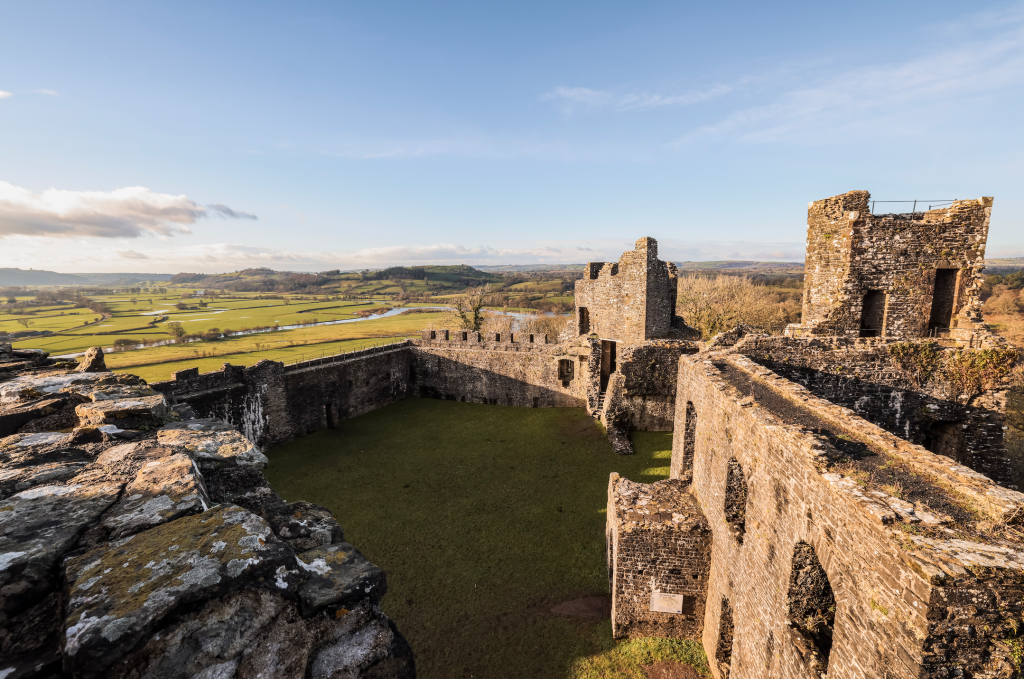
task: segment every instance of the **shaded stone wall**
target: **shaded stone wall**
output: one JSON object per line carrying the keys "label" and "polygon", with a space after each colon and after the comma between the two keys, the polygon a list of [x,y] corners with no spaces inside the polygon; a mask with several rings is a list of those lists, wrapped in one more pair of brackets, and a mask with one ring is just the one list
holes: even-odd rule
{"label": "shaded stone wall", "polygon": [[[964,338],[983,331],[979,293],[983,280],[984,255],[993,198],[958,201],[949,206],[911,215],[872,215],[870,196],[867,191],[855,191],[810,203],[808,210],[805,291],[801,326],[791,326],[791,332],[818,335],[861,335],[864,301],[884,294],[880,314],[885,336],[914,338],[928,335],[938,271],[951,271],[951,287],[940,285],[940,306],[944,301],[949,307],[951,334]],[[868,328],[877,321],[868,320]]]}
{"label": "shaded stone wall", "polygon": [[851,409],[858,415],[906,440],[947,456],[1010,488],[1024,488],[1024,460],[1008,453],[1005,438],[1006,391],[1002,389],[985,391],[967,406],[950,400],[940,385],[933,382],[915,388],[891,355],[888,348],[895,340],[874,339],[828,338],[806,339],[747,335],[734,349],[781,375],[802,385],[815,395]]}
{"label": "shaded stone wall", "polygon": [[[813,677],[823,651],[808,640],[801,605],[789,600],[796,554],[799,570],[807,544],[820,564],[836,602],[827,656],[829,677],[946,677],[962,671],[971,676],[1010,676],[1011,663],[1007,644],[1020,609],[1020,583],[1024,581],[1024,554],[1016,542],[1007,547],[979,534],[962,540],[957,523],[950,534],[922,522],[931,515],[871,487],[863,488],[849,476],[830,470],[844,454],[829,442],[796,421],[817,421],[911,466],[917,474],[955,488],[989,520],[1003,521],[1024,505],[1024,497],[887,433],[841,408],[808,396],[806,391],[743,357],[720,354],[680,359],[676,419],[681,429],[689,402],[697,416],[692,488],[714,536],[702,643],[712,659],[722,646],[732,649],[723,661],[735,677]],[[727,521],[727,492],[733,461],[742,469],[747,489],[742,543]],[[672,474],[682,467],[684,437],[674,437]],[[972,614],[985,623],[985,631],[964,623]],[[716,677],[728,676],[725,667],[712,666]],[[918,529],[899,530],[899,523]]]}
{"label": "shaded stone wall", "polygon": [[602,338],[629,343],[639,343],[647,339],[665,336],[671,332],[675,318],[675,304],[678,279],[674,265],[659,260],[657,256],[657,241],[646,236],[638,240],[634,251],[625,252],[616,263],[594,262],[588,264],[584,278],[575,283],[575,299],[578,323],[581,319],[586,327],[577,327],[577,334],[585,335],[595,333]]}
{"label": "shaded stone wall", "polygon": [[219,371],[201,374],[195,369],[176,372],[172,381],[153,383],[152,388],[164,394],[172,403],[188,403],[202,416],[220,418],[237,427],[260,446],[270,446],[322,429],[404,398],[408,394],[412,360],[410,344],[404,343],[391,347],[370,349],[286,366],[280,362],[262,361],[253,366],[244,368],[227,364]]}
{"label": "shaded stone wall", "polygon": [[[587,407],[588,389],[592,389],[590,377],[591,348],[588,342],[579,346],[521,342],[519,336],[491,338],[481,338],[478,333],[466,333],[466,339],[452,331],[424,331],[435,333],[435,339],[418,339],[413,355],[411,395],[422,397],[526,407]],[[568,380],[565,368],[559,369],[562,361],[570,363],[572,378]]]}
{"label": "shaded stone wall", "polygon": [[617,358],[618,372],[622,377],[614,392],[609,388],[609,399],[602,417],[606,424],[613,423],[628,430],[657,431],[672,431],[674,426],[676,383],[679,356],[698,352],[698,344],[685,340],[650,340],[643,343],[634,345],[619,345]]}

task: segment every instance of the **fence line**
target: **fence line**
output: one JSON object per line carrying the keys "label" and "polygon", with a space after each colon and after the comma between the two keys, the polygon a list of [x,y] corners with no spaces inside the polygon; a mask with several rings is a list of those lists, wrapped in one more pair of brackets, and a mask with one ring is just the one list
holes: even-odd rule
{"label": "fence line", "polygon": [[[409,341],[407,337],[396,341],[391,341],[384,343],[378,343],[338,354],[328,355],[323,351],[318,358],[315,354],[311,356],[304,354],[300,356],[298,360],[285,364],[285,368],[304,363],[310,363],[310,367],[314,367],[318,365],[325,365],[344,360],[353,354],[365,352],[376,353],[381,353],[395,347],[405,345]],[[383,340],[391,340],[394,338],[380,338]]]}

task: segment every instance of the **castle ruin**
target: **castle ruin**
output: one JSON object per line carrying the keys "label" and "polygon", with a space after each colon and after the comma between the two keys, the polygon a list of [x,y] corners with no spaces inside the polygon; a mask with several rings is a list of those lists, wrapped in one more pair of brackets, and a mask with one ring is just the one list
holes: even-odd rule
{"label": "castle ruin", "polygon": [[[613,474],[609,480],[606,540],[614,636],[692,639],[704,644],[715,678],[1018,677],[1024,652],[1024,541],[1021,537],[1024,465],[1006,450],[1007,382],[992,366],[1012,365],[1020,356],[981,324],[979,291],[991,197],[904,215],[871,215],[869,194],[857,191],[810,203],[803,320],[779,337],[741,326],[704,343],[676,312],[677,271],[658,258],[656,241],[645,237],[614,263],[591,263],[576,287],[576,323],[559,337],[426,329],[418,339],[289,366],[269,361],[202,374],[193,369],[144,388],[149,410],[172,407],[198,419],[164,426],[152,445],[166,446],[167,453],[148,453],[105,444],[53,479],[63,488],[104,459],[94,483],[139,484],[142,461],[181,454],[203,458],[184,432],[237,428],[238,454],[298,437],[410,396],[518,406],[584,408],[605,425],[615,451],[629,454],[629,430],[674,431],[670,479],[646,485]],[[108,667],[142,649],[159,661],[155,632],[167,624],[167,612],[150,612],[131,643],[107,641],[93,620],[124,613],[90,606],[88,590],[133,549],[161,550],[156,533],[212,512],[203,498],[241,506],[254,518],[229,518],[228,504],[215,511],[274,546],[267,563],[284,568],[274,606],[294,611],[286,622],[252,626],[251,637],[304,629],[302,658],[312,675],[325,643],[341,644],[353,630],[338,628],[323,611],[356,610],[383,641],[353,676],[400,677],[413,671],[397,631],[374,607],[379,598],[345,599],[340,574],[328,584],[291,568],[277,501],[256,470],[224,481],[190,475],[199,503],[167,511],[133,532],[153,538],[123,542],[116,516],[136,516],[115,491],[73,504],[93,517],[60,543],[34,583],[7,598],[0,628],[6,635],[32,606],[57,608],[52,624],[69,640],[55,655],[71,676],[96,676],[83,658],[103,658]],[[35,357],[31,375],[0,383],[5,399],[0,415],[2,469],[19,483],[41,483],[66,443],[50,438],[35,458],[20,449],[62,421],[70,398],[78,427],[106,421],[68,385],[43,388],[45,357]],[[289,548],[303,561],[340,543],[330,518],[317,514],[324,535]],[[220,677],[247,677],[247,655],[238,649]],[[359,564],[359,578],[385,586],[372,565]],[[939,366],[961,366],[961,381],[947,380]],[[140,462],[113,478],[122,458]],[[62,581],[72,588],[70,600],[55,588]],[[97,516],[106,533],[90,528]],[[193,542],[208,539],[198,526]],[[183,622],[173,633],[188,638]],[[214,667],[210,657],[193,666]]]}

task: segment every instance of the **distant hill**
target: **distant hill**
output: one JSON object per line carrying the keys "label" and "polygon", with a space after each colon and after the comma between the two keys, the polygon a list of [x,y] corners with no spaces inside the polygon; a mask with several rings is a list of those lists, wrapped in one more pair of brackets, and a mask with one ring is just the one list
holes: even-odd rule
{"label": "distant hill", "polygon": [[90,284],[95,285],[107,286],[118,285],[129,285],[133,283],[146,282],[156,282],[167,281],[172,278],[172,274],[138,273],[80,273],[76,275],[87,279]]}
{"label": "distant hill", "polygon": [[500,265],[478,265],[476,268],[482,271],[497,273],[540,272],[565,271],[580,271],[584,270],[586,265],[582,263],[574,264],[522,264]]}
{"label": "distant hill", "polygon": [[692,261],[676,262],[677,267],[681,270],[703,270],[726,271],[730,272],[739,271],[746,273],[804,273],[804,262],[747,261],[743,260],[723,260],[721,261],[704,261],[696,262]]}
{"label": "distant hill", "polygon": [[986,274],[1003,274],[1012,273],[1017,271],[1024,270],[1024,257],[1016,258],[994,258],[986,260]]}
{"label": "distant hill", "polygon": [[38,270],[24,270],[16,268],[0,268],[0,286],[29,286],[52,285],[85,285],[89,283],[88,279],[82,276],[71,274],[64,274],[50,271]]}

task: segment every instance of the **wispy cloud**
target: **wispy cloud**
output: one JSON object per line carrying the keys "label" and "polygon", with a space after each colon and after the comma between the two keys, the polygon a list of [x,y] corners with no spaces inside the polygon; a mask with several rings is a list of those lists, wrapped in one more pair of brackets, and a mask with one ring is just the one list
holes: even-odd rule
{"label": "wispy cloud", "polygon": [[243,219],[257,220],[257,216],[253,214],[241,211],[237,211],[223,204],[211,204],[207,206],[218,216],[226,218]]}
{"label": "wispy cloud", "polygon": [[13,93],[6,91],[0,90],[0,99],[8,98],[13,96]]}
{"label": "wispy cloud", "polygon": [[700,90],[693,90],[676,94],[663,94],[643,92],[629,92],[620,94],[581,87],[571,87],[559,86],[541,95],[541,100],[553,102],[567,116],[582,110],[639,111],[666,107],[683,106],[705,102],[725,95],[734,90],[733,86],[719,83]]}
{"label": "wispy cloud", "polygon": [[53,90],[45,89],[38,89],[30,91],[33,93],[42,94],[52,96],[59,96],[59,93]]}
{"label": "wispy cloud", "polygon": [[[58,237],[136,238],[144,234],[166,237],[190,233],[188,226],[210,214],[209,210],[183,195],[176,196],[154,192],[144,187],[128,187],[111,191],[74,191],[51,189],[38,193],[0,181],[0,238],[15,235]],[[227,217],[256,219],[252,214],[236,212],[220,204],[211,207],[215,214]]]}
{"label": "wispy cloud", "polygon": [[[841,134],[891,137],[927,133],[932,123],[969,97],[1004,93],[1024,83],[1024,5],[1018,5],[995,20],[987,14],[957,24],[960,33],[947,35],[942,48],[903,62],[874,64],[838,71],[799,72],[777,81],[765,104],[734,110],[716,122],[698,127],[680,136],[671,146],[679,147],[698,142],[733,141],[747,143],[762,143],[794,139],[817,140]],[[973,28],[978,34],[964,41],[965,27]]]}

